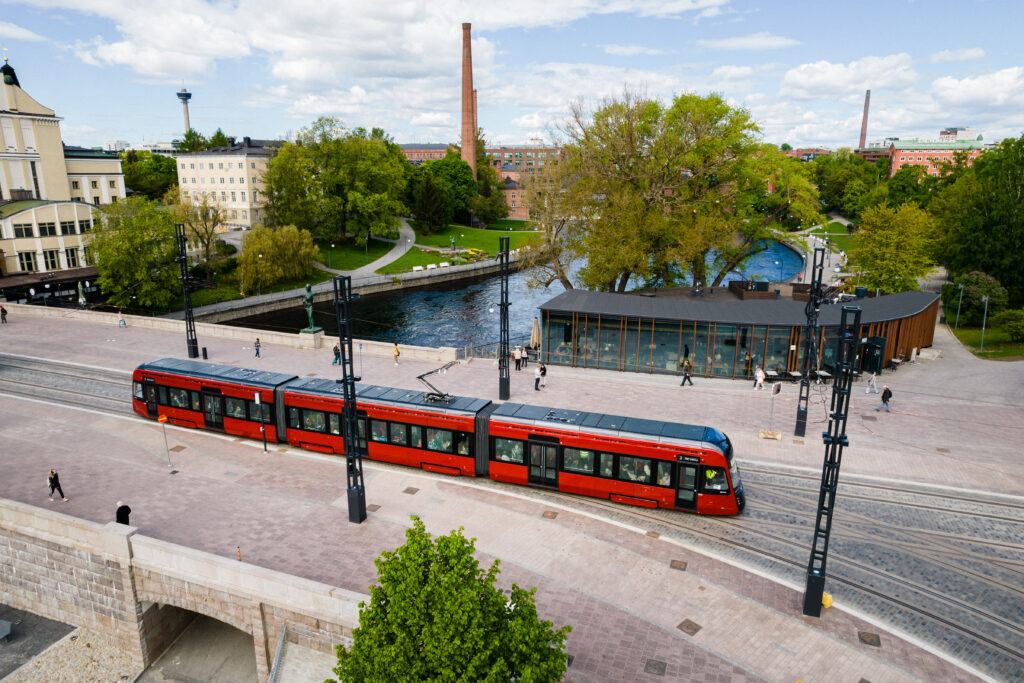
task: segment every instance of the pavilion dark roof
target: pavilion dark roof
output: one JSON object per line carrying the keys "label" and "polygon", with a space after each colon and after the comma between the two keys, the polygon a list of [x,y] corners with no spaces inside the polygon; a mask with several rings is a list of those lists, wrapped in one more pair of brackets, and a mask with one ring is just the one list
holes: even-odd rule
{"label": "pavilion dark roof", "polygon": [[[611,293],[580,290],[569,290],[542,304],[539,310],[557,313],[585,313],[605,316],[680,321],[711,322],[745,325],[800,326],[806,323],[806,302],[789,299],[739,300],[717,289],[715,297],[700,297],[687,293],[682,295],[659,291],[654,296],[628,293]],[[864,297],[840,304],[821,305],[818,321],[820,325],[831,326],[839,325],[843,305],[861,307],[861,324],[870,324],[909,317],[923,311],[939,297],[936,293],[909,291],[901,293],[870,298]]]}

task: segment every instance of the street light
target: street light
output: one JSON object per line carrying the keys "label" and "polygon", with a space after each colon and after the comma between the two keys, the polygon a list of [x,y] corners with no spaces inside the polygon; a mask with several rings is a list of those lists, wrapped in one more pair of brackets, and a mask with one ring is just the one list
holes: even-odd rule
{"label": "street light", "polygon": [[964,290],[963,284],[958,284],[959,290],[959,296],[957,313],[956,322],[954,327],[954,331],[958,329],[958,325],[961,305],[962,304],[963,288]]}
{"label": "street light", "polygon": [[262,266],[262,262],[263,254],[259,252],[258,257],[258,296],[261,296],[261,288]]}
{"label": "street light", "polygon": [[983,354],[984,350],[984,336],[985,328],[987,320],[987,310],[989,297],[986,295],[982,295],[982,300],[985,304],[983,319],[983,323],[981,335],[980,349],[980,353]]}
{"label": "street light", "polygon": [[330,249],[331,249],[328,253],[328,259],[329,263],[328,264],[330,270],[332,267],[331,263],[332,257],[332,252],[336,244],[332,243],[330,245]]}
{"label": "street light", "polygon": [[464,234],[460,234],[459,250],[457,250],[457,262],[461,264],[461,242],[464,241]]}
{"label": "street light", "polygon": [[411,240],[407,237],[405,241],[406,243],[406,248],[404,254],[404,270],[408,271],[408,253],[410,249],[410,244]]}
{"label": "street light", "polygon": [[782,265],[781,261],[777,260],[773,262],[775,263],[774,264],[779,267],[779,278],[778,282],[782,283],[782,276],[783,278],[782,269]]}

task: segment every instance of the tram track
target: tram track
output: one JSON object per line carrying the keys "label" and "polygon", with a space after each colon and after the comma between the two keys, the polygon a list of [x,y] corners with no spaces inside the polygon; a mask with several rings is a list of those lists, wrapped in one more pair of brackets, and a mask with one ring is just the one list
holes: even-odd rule
{"label": "tram track", "polygon": [[[939,491],[916,485],[908,486],[843,479],[833,530],[827,578],[839,601],[947,652],[958,639],[972,644],[966,656],[961,649],[954,655],[990,675],[1008,680],[1024,668],[1024,620],[1012,617],[1014,604],[1024,611],[1024,552],[1016,539],[1024,538],[1024,505],[1008,497],[961,494],[954,489]],[[603,518],[622,520],[706,551],[717,552],[748,565],[767,567],[768,573],[798,584],[804,578],[820,478],[813,472],[759,466],[745,463],[742,471],[748,492],[746,512],[738,517],[705,517],[664,510],[645,510],[591,498],[524,488],[522,492],[539,501],[573,501],[581,510],[598,510]],[[121,415],[131,414],[130,372],[0,353],[0,392]],[[889,551],[886,544],[897,546],[902,555],[873,563],[870,552],[861,560],[854,551],[868,548],[878,556]],[[983,537],[957,530],[972,523],[996,530]],[[909,559],[927,569],[917,581],[903,565]],[[500,488],[506,485],[481,479],[482,486]],[[918,518],[935,523],[936,529],[914,521]]]}

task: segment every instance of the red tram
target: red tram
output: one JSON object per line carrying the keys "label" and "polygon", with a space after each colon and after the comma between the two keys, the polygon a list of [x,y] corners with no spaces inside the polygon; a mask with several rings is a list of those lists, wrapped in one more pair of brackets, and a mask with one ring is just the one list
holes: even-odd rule
{"label": "red tram", "polygon": [[[677,509],[702,514],[731,515],[743,510],[745,499],[730,440],[721,431],[708,427],[511,403],[495,404],[483,398],[453,397],[444,402],[428,401],[424,392],[360,384],[356,389],[360,446],[369,458],[453,475],[482,476],[505,482],[576,493],[644,507]],[[164,359],[141,365],[133,373],[133,410],[151,420],[164,415],[174,424],[260,439],[262,420],[268,440],[326,453],[343,454],[342,387],[334,381],[178,359]]]}

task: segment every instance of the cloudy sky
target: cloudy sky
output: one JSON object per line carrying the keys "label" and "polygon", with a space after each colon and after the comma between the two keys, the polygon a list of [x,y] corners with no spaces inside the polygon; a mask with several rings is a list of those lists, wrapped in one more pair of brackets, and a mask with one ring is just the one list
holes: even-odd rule
{"label": "cloudy sky", "polygon": [[243,0],[208,2],[203,0],[0,0],[0,40],[26,91],[63,118],[64,142],[95,147],[115,138],[135,143],[180,138],[183,112],[174,93],[184,85],[192,92],[191,125],[206,135],[221,127],[228,135],[273,138],[285,137],[322,115],[337,116],[348,126],[382,127],[399,142],[447,142],[459,139],[461,21],[473,23],[473,51],[480,123],[491,143],[514,144],[547,134],[577,97],[593,102],[629,87],[663,99],[683,91],[718,92],[751,110],[768,142],[835,147],[857,144],[865,88],[873,90],[868,138],[934,136],[943,126],[969,126],[992,140],[1024,134],[1024,53],[1019,32],[1024,23],[1024,1],[1004,0],[520,0],[511,3],[458,0]]}

